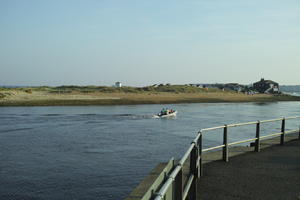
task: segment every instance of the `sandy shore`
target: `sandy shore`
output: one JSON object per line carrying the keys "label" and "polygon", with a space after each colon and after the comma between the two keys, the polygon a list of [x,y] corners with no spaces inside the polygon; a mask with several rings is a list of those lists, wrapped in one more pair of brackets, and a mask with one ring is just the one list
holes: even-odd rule
{"label": "sandy shore", "polygon": [[299,101],[300,97],[296,97],[285,95],[278,95],[276,96],[264,94],[248,95],[240,93],[219,92],[195,93],[178,93],[160,92],[152,93],[154,92],[144,93],[109,93],[97,92],[89,93],[73,92],[65,94],[51,93],[43,91],[33,91],[29,93],[28,92],[15,90],[17,91],[7,91],[1,92],[2,95],[0,99],[0,106],[52,106],[75,105],[119,105],[142,104],[156,104],[179,103],[195,103],[210,102],[214,103],[219,102],[260,102],[283,101]]}

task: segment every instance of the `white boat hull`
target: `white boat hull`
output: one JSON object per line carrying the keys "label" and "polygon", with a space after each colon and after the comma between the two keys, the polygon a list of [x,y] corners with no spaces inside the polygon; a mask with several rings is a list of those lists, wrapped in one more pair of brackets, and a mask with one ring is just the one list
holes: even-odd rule
{"label": "white boat hull", "polygon": [[172,117],[176,117],[177,113],[177,111],[174,112],[170,114],[164,115],[156,115],[160,118],[165,118]]}

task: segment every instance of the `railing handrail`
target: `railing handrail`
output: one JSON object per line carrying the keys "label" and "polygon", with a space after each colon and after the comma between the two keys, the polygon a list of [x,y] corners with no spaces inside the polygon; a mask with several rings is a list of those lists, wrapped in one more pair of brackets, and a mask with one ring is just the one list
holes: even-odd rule
{"label": "railing handrail", "polygon": [[[228,150],[229,146],[247,142],[256,141],[255,151],[259,152],[260,146],[260,139],[277,136],[281,135],[281,139],[280,143],[283,144],[284,142],[284,134],[294,133],[295,131],[299,131],[299,140],[300,138],[300,128],[295,130],[285,131],[285,121],[291,119],[296,119],[300,118],[300,116],[293,116],[291,117],[283,117],[274,119],[239,123],[213,127],[201,129],[198,133],[196,137],[178,163],[174,168],[160,189],[156,194],[154,200],[159,200],[163,199],[167,192],[170,187],[176,179],[179,174],[182,176],[182,173],[183,166],[190,155],[191,157],[190,159],[191,161],[193,152],[198,154],[196,159],[193,157],[193,163],[190,163],[190,170],[193,166],[194,172],[189,175],[187,184],[185,188],[181,188],[181,197],[177,197],[174,199],[184,199],[187,195],[192,187],[193,183],[198,177],[202,175],[202,152],[206,152],[214,149],[223,148],[223,160],[227,162],[228,160]],[[228,144],[227,132],[228,127],[236,127],[241,126],[252,125],[257,124],[256,137],[229,143]],[[205,132],[224,128],[224,144],[204,149],[202,149],[202,134]],[[260,136],[260,124],[264,123],[275,122],[278,121],[282,121],[282,125],[281,132],[277,133],[267,134],[269,135]],[[182,182],[182,177],[181,178],[181,187],[183,187]],[[194,195],[192,199],[194,199]]]}
{"label": "railing handrail", "polygon": [[[262,123],[266,123],[271,122],[280,121],[284,119],[289,120],[289,119],[293,119],[300,118],[300,116],[292,116],[290,117],[283,117],[274,119],[266,120],[261,120],[257,121],[247,122],[232,124],[227,124],[227,127],[233,127],[249,125],[253,124],[257,124],[258,122]],[[221,126],[219,126],[207,128],[201,129],[200,132],[208,131],[212,130],[221,129],[225,127],[225,125]]]}

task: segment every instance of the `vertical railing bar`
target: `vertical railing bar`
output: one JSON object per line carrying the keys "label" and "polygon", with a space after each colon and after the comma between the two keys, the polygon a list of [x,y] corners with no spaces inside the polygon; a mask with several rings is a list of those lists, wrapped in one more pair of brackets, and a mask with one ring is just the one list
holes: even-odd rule
{"label": "vertical railing bar", "polygon": [[197,176],[198,178],[197,169],[197,159],[198,157],[197,146],[195,143],[195,145],[192,151],[191,150],[190,159],[190,173],[194,175],[194,178],[191,185],[190,190],[188,193],[189,199],[190,200],[196,200],[197,188]]}
{"label": "vertical railing bar", "polygon": [[227,125],[225,125],[223,133],[223,143],[225,146],[223,148],[223,161],[227,162],[229,161],[228,156],[228,129]]}
{"label": "vertical railing bar", "polygon": [[182,167],[175,178],[174,191],[174,200],[182,200],[183,196],[183,167]]}
{"label": "vertical railing bar", "polygon": [[[176,181],[176,177],[175,177],[173,182],[172,185],[172,200],[175,200],[176,192],[176,186],[175,188]],[[175,160],[174,158],[172,166],[174,170],[175,166]]]}
{"label": "vertical railing bar", "polygon": [[[201,131],[198,133],[200,134],[199,141],[199,158],[200,156],[199,163],[199,176],[203,176],[203,167],[202,163],[203,165],[202,160],[203,162],[202,155],[203,140],[203,136]],[[299,138],[300,136],[300,126],[299,128]]]}
{"label": "vertical railing bar", "polygon": [[255,142],[255,150],[256,152],[260,152],[260,121],[258,121],[256,125],[256,138],[257,138]]}
{"label": "vertical railing bar", "polygon": [[200,160],[200,154],[199,150],[200,152],[199,147],[200,139],[201,135],[199,131],[197,134],[196,140],[191,143],[195,143],[196,154],[195,157],[196,161],[195,162],[195,172],[194,174],[197,180],[200,176],[200,170],[199,172],[200,168],[199,166]]}
{"label": "vertical railing bar", "polygon": [[282,121],[281,130],[281,134],[282,132],[280,139],[280,144],[283,145],[284,145],[285,133],[285,118],[283,118]]}

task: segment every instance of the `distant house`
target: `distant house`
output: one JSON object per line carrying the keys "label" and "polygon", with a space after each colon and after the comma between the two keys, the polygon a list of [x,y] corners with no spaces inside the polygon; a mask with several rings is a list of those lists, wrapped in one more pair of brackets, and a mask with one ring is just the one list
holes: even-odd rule
{"label": "distant house", "polygon": [[203,85],[201,84],[187,84],[190,86],[201,88],[203,88]]}
{"label": "distant house", "polygon": [[121,88],[122,87],[122,83],[120,82],[116,82],[115,85],[115,87]]}
{"label": "distant house", "polygon": [[204,83],[203,88],[211,88],[220,89],[220,84],[205,84]]}
{"label": "distant house", "polygon": [[278,83],[271,80],[265,80],[262,78],[261,80],[253,84],[253,89],[254,89],[260,93],[279,93],[279,85]]}
{"label": "distant house", "polygon": [[226,83],[228,84],[224,84],[224,88],[227,89],[237,91],[238,92],[242,92],[240,91],[244,90],[245,87],[244,86],[237,83]]}

